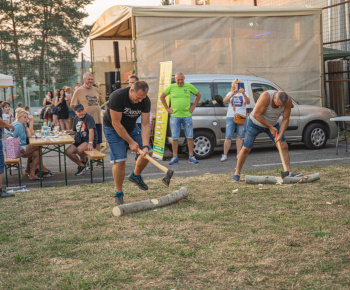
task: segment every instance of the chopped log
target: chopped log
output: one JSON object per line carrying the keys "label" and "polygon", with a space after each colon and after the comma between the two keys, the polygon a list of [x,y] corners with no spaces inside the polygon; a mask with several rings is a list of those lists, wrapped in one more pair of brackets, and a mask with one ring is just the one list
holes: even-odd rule
{"label": "chopped log", "polygon": [[168,205],[176,202],[184,198],[188,197],[187,187],[183,187],[183,188],[165,196],[155,199],[136,202],[123,205],[117,206],[113,208],[113,212],[114,216],[119,217],[128,214],[132,213],[146,210],[150,210]]}
{"label": "chopped log", "polygon": [[277,182],[276,178],[273,176],[253,176],[247,175],[245,178],[246,183],[249,184],[276,184]]}
{"label": "chopped log", "polygon": [[320,175],[319,173],[315,173],[315,174],[305,176],[293,177],[289,177],[289,176],[284,178],[283,180],[283,184],[303,183],[310,183],[316,181],[320,179]]}

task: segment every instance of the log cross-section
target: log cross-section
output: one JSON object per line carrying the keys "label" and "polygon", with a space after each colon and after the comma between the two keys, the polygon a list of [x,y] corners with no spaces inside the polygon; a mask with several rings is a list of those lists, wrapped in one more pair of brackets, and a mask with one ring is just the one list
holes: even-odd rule
{"label": "log cross-section", "polygon": [[127,214],[133,213],[146,210],[150,210],[168,205],[176,202],[184,198],[188,198],[188,192],[186,187],[184,187],[172,193],[162,197],[155,199],[136,202],[123,205],[117,206],[113,208],[113,212],[114,216],[118,217],[123,216]]}

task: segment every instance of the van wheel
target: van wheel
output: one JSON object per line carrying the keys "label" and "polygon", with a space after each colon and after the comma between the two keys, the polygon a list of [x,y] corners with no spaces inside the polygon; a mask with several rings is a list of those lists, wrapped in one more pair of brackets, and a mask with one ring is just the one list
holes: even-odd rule
{"label": "van wheel", "polygon": [[306,148],[311,149],[320,149],[325,147],[327,141],[325,128],[324,125],[317,123],[313,123],[306,128],[304,132],[303,139]]}
{"label": "van wheel", "polygon": [[194,154],[197,159],[204,159],[208,158],[213,154],[214,148],[214,142],[215,138],[212,134],[205,131],[195,131],[194,134]]}

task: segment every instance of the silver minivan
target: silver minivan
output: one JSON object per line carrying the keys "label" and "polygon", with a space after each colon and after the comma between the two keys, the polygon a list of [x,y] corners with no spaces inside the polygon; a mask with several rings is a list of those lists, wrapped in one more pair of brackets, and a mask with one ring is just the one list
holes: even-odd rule
{"label": "silver minivan", "polygon": [[[194,153],[197,159],[202,159],[207,158],[212,155],[214,151],[214,147],[223,146],[225,138],[226,116],[228,104],[221,101],[231,89],[231,82],[235,79],[239,79],[243,82],[247,94],[250,98],[251,102],[247,107],[248,113],[252,111],[259,97],[264,91],[270,90],[283,91],[278,86],[269,80],[253,76],[239,75],[185,75],[185,82],[191,83],[198,89],[201,94],[201,98],[199,103],[192,115],[193,119],[194,139]],[[327,139],[332,139],[337,137],[337,127],[335,122],[330,121],[329,119],[337,116],[335,112],[327,108],[307,105],[300,105],[293,100],[293,106],[288,128],[285,133],[285,137],[288,143],[299,142],[303,142],[307,149],[319,149],[325,147]],[[267,134],[263,133],[256,138],[255,144],[272,143]],[[179,146],[186,150],[186,138],[182,129],[179,141]],[[172,142],[171,133],[171,129],[169,125],[168,128],[166,142],[169,146]],[[195,96],[192,96],[193,103]]]}

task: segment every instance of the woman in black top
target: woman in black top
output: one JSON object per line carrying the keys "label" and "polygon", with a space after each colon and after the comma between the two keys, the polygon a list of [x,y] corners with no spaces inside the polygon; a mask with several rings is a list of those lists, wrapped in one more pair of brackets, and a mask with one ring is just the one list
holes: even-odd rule
{"label": "woman in black top", "polygon": [[44,112],[43,117],[44,120],[47,120],[48,126],[51,126],[52,118],[52,108],[54,104],[53,103],[53,95],[51,91],[48,91],[46,96],[45,97],[43,101],[43,107]]}
{"label": "woman in black top", "polygon": [[64,130],[68,129],[67,124],[68,126],[67,120],[69,116],[69,113],[64,89],[60,89],[58,98],[56,98],[55,105],[57,109],[57,114],[61,127],[62,130]]}

